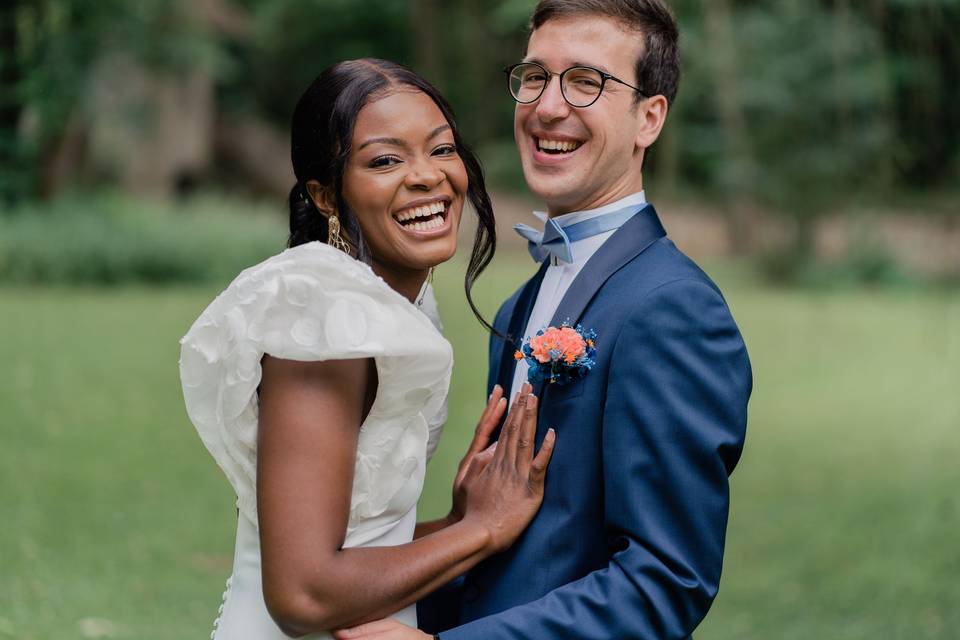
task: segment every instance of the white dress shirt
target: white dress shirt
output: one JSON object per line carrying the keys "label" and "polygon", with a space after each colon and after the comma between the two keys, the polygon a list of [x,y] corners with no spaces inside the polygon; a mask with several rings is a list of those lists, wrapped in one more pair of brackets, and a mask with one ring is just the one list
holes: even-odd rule
{"label": "white dress shirt", "polygon": [[[607,239],[616,232],[616,228],[571,243],[572,262],[566,263],[553,256],[549,257],[551,262],[545,273],[531,313],[523,335],[525,341],[550,322],[560,302],[572,283],[583,267]],[[645,193],[641,191],[596,209],[565,214],[555,219],[565,226],[618,211],[632,205],[642,206],[646,204]],[[510,392],[507,397],[510,402],[527,379],[528,365],[525,360],[519,360],[516,366]],[[542,212],[534,212],[535,216],[545,222],[547,215]]]}

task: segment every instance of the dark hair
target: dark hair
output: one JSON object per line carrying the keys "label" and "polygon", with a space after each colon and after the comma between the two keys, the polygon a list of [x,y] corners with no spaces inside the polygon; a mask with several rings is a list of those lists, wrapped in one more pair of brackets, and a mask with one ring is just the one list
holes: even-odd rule
{"label": "dark hair", "polygon": [[354,128],[358,114],[371,98],[397,87],[410,87],[423,92],[436,104],[450,126],[458,153],[465,167],[469,182],[467,196],[479,220],[464,282],[464,287],[468,303],[475,316],[489,330],[493,328],[481,315],[471,296],[471,289],[476,279],[493,258],[496,244],[495,220],[481,165],[476,156],[464,143],[450,106],[435,87],[404,65],[380,59],[365,58],[337,63],[325,69],[300,98],[294,111],[291,129],[291,158],[297,182],[289,193],[290,225],[289,248],[312,241],[327,242],[327,221],[316,208],[306,189],[307,182],[313,180],[330,189],[336,198],[336,210],[344,233],[357,250],[357,259],[370,263],[370,254],[356,217],[343,198],[342,190],[345,166],[350,153]]}
{"label": "dark hair", "polygon": [[[672,13],[661,0],[540,0],[531,18],[530,27],[532,32],[550,20],[564,17],[593,15],[611,18],[640,33],[645,43],[636,64],[636,81],[646,96],[663,95],[671,106],[676,98],[680,80],[679,33],[676,21]],[[634,100],[639,101],[642,97],[637,93]]]}

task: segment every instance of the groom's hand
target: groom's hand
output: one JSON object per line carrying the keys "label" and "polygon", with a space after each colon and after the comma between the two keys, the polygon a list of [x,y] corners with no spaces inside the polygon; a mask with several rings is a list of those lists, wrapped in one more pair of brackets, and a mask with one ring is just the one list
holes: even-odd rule
{"label": "groom's hand", "polygon": [[360,625],[352,628],[336,630],[332,632],[335,640],[432,640],[433,636],[388,618]]}
{"label": "groom's hand", "polygon": [[474,436],[468,449],[461,461],[454,481],[451,513],[446,517],[451,524],[462,519],[466,508],[466,493],[464,485],[464,479],[471,470],[474,474],[491,459],[496,443],[488,447],[492,435],[505,411],[507,403],[500,385],[496,385],[477,424]]}

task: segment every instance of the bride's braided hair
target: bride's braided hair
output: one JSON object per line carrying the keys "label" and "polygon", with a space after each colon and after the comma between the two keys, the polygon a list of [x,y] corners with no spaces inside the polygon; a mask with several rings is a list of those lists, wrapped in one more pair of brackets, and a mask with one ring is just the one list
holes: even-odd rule
{"label": "bride's braided hair", "polygon": [[325,69],[300,98],[294,111],[291,129],[291,160],[297,181],[289,195],[290,219],[289,248],[311,241],[327,242],[327,222],[315,206],[306,189],[307,182],[314,179],[335,195],[337,213],[341,223],[341,232],[357,249],[357,258],[370,264],[370,254],[357,220],[342,196],[344,170],[350,153],[354,127],[359,111],[374,96],[396,86],[414,87],[431,98],[450,125],[458,153],[465,167],[469,182],[467,197],[479,219],[464,283],[467,300],[475,316],[488,330],[492,327],[481,315],[471,296],[472,284],[490,262],[495,252],[496,240],[495,220],[481,165],[475,154],[465,145],[456,123],[452,109],[436,88],[404,65],[380,59],[365,58],[338,63]]}

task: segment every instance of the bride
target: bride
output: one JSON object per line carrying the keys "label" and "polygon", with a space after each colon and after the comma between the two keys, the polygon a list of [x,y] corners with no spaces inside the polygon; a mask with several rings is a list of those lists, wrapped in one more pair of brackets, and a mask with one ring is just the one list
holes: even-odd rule
{"label": "bride", "polygon": [[325,70],[300,98],[292,121],[292,160],[297,182],[290,194],[290,248],[245,271],[203,312],[182,340],[180,372],[187,411],[203,441],[237,492],[238,521],[233,569],[211,639],[224,640],[300,637],[329,638],[327,631],[389,616],[414,627],[416,622],[414,602],[486,558],[511,546],[538,509],[555,436],[551,431],[535,456],[532,449],[537,403],[526,386],[508,415],[498,445],[487,445],[507,406],[499,388],[490,398],[456,478],[452,511],[443,520],[416,524],[416,504],[422,489],[426,461],[435,449],[443,421],[453,350],[441,334],[427,274],[454,254],[464,200],[469,199],[480,220],[465,281],[469,304],[471,283],[491,259],[495,243],[493,216],[478,160],[463,144],[448,104],[432,86],[405,67],[381,60],[365,59],[340,63]]}

